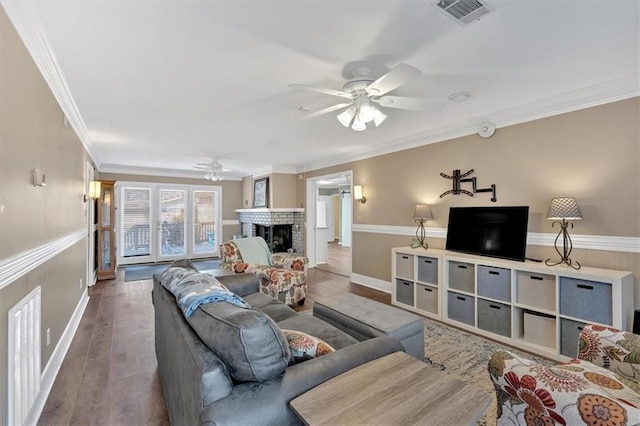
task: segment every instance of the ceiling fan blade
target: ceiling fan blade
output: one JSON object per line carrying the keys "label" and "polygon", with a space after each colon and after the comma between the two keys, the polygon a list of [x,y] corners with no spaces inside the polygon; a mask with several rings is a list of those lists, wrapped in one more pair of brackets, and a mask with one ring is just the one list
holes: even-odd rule
{"label": "ceiling fan blade", "polygon": [[349,102],[347,103],[343,103],[334,105],[315,112],[302,117],[300,118],[304,120],[313,118],[344,108],[349,106],[353,104],[353,102]]}
{"label": "ceiling fan blade", "polygon": [[438,111],[444,107],[445,103],[441,101],[435,101],[426,99],[394,96],[384,96],[377,99],[370,99],[373,101],[384,107],[414,110],[435,112]]}
{"label": "ceiling fan blade", "polygon": [[365,91],[372,96],[381,96],[403,85],[422,74],[417,68],[407,64],[401,63],[365,88]]}
{"label": "ceiling fan blade", "polygon": [[343,97],[349,99],[353,99],[353,96],[349,93],[341,91],[330,89],[316,87],[303,84],[290,84],[289,87],[292,88],[299,89],[316,92],[336,96]]}
{"label": "ceiling fan blade", "polygon": [[193,166],[193,168],[201,170],[209,170],[212,168],[207,166],[201,165],[203,166],[195,165],[197,166]]}

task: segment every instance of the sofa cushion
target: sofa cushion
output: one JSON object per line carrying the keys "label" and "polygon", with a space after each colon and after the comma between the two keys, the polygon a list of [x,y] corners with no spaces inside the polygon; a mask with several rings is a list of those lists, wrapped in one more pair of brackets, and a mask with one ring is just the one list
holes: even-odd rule
{"label": "sofa cushion", "polygon": [[200,306],[187,320],[192,327],[205,344],[225,363],[231,376],[238,381],[264,381],[275,377],[284,371],[291,360],[291,356],[287,341],[283,333],[275,322],[261,311],[250,308],[242,308],[226,303],[214,303]]}
{"label": "sofa cushion", "polygon": [[257,292],[244,297],[244,300],[254,308],[263,312],[276,322],[278,322],[298,315],[294,310],[280,301],[262,292]]}
{"label": "sofa cushion", "polygon": [[340,330],[332,325],[313,316],[306,313],[278,322],[278,326],[282,329],[301,331],[321,339],[337,350],[359,342],[355,338]]}
{"label": "sofa cushion", "polygon": [[320,339],[306,333],[294,330],[290,330],[282,329],[287,339],[292,356],[295,362],[300,362],[315,358],[336,351],[329,345]]}

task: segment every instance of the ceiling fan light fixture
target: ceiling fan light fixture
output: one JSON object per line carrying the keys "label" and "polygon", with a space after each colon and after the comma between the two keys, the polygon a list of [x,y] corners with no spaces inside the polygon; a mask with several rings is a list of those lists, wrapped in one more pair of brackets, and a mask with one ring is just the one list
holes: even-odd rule
{"label": "ceiling fan light fixture", "polygon": [[353,121],[353,123],[351,127],[354,131],[362,131],[366,130],[366,126],[365,123],[360,120],[359,117],[356,117]]}
{"label": "ceiling fan light fixture", "polygon": [[348,128],[349,127],[350,127],[352,121],[356,113],[355,108],[351,107],[346,110],[337,116],[338,121],[344,126]]}
{"label": "ceiling fan light fixture", "polygon": [[376,108],[371,105],[369,98],[365,97],[366,96],[362,96],[357,99],[356,103],[358,108],[358,119],[364,123],[368,123],[373,121]]}
{"label": "ceiling fan light fixture", "polygon": [[375,108],[373,119],[374,123],[376,127],[380,126],[388,116],[380,111],[379,109]]}

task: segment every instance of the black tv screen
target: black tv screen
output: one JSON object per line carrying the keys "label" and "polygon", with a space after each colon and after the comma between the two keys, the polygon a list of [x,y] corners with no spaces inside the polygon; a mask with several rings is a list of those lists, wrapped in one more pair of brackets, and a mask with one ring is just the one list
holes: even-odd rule
{"label": "black tv screen", "polygon": [[501,258],[520,261],[524,261],[526,248],[528,217],[529,206],[514,206],[510,207],[450,207],[446,246],[447,250]]}

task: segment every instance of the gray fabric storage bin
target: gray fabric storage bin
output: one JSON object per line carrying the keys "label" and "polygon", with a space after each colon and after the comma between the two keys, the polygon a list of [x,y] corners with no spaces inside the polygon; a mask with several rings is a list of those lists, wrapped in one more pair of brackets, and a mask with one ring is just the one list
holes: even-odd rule
{"label": "gray fabric storage bin", "polygon": [[482,265],[478,265],[477,292],[479,296],[490,298],[507,302],[511,302],[511,269],[492,267]]}
{"label": "gray fabric storage bin", "polygon": [[418,264],[418,281],[431,284],[438,285],[438,260],[437,258],[418,256],[417,260]]}
{"label": "gray fabric storage bin", "polygon": [[474,264],[451,261],[449,263],[449,288],[464,291],[470,293],[474,293],[474,279],[475,281],[474,272]]}
{"label": "gray fabric storage bin", "polygon": [[465,323],[474,327],[475,323],[474,319],[475,317],[475,302],[474,297],[449,291],[447,296],[448,300],[448,316],[450,319]]}
{"label": "gray fabric storage bin", "polygon": [[565,319],[561,319],[561,327],[560,334],[561,332],[560,350],[561,354],[568,357],[575,358],[578,352],[578,347],[579,337],[585,323]]}
{"label": "gray fabric storage bin", "polygon": [[419,284],[416,284],[416,308],[426,311],[431,313],[438,314],[438,289],[433,287]]}
{"label": "gray fabric storage bin", "polygon": [[612,325],[612,288],[611,284],[565,277],[560,277],[560,314],[603,324]]}
{"label": "gray fabric storage bin", "polygon": [[511,307],[501,303],[490,301],[482,299],[478,299],[478,328],[497,334],[507,337],[511,337]]}
{"label": "gray fabric storage bin", "polygon": [[409,254],[396,253],[395,258],[395,266],[396,268],[395,273],[397,277],[399,277],[410,280],[414,280],[414,256]]}
{"label": "gray fabric storage bin", "polygon": [[396,279],[396,299],[398,302],[413,306],[414,302],[414,283],[410,281],[400,279]]}

